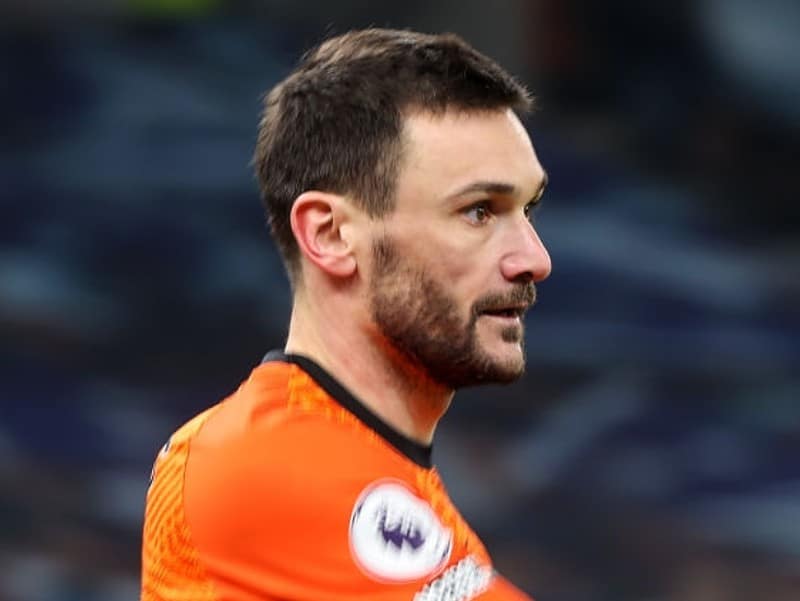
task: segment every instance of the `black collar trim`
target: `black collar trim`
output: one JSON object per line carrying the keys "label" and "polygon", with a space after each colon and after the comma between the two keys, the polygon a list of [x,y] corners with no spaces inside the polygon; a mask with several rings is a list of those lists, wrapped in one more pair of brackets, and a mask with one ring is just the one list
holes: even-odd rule
{"label": "black collar trim", "polygon": [[316,381],[319,386],[343,407],[353,414],[362,422],[409,459],[421,467],[428,469],[432,467],[432,446],[421,444],[405,436],[384,421],[369,409],[323,368],[311,359],[302,355],[290,354],[278,350],[267,353],[262,362],[279,361],[298,365]]}

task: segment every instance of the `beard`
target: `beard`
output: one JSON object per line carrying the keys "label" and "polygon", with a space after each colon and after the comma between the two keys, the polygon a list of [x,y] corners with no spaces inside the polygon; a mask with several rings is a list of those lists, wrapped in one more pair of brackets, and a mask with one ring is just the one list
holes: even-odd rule
{"label": "beard", "polygon": [[423,267],[402,256],[390,238],[384,236],[373,243],[373,275],[370,287],[370,309],[372,318],[383,338],[413,365],[422,370],[433,380],[452,389],[481,384],[513,382],[523,374],[525,362],[523,331],[521,325],[507,326],[500,331],[503,342],[521,344],[522,350],[518,357],[501,358],[493,357],[481,347],[477,332],[477,320],[485,310],[519,304],[532,305],[535,300],[535,288],[532,282],[514,284],[513,290],[505,294],[487,294],[474,302],[466,320],[461,314],[456,300],[441,283],[428,274]]}

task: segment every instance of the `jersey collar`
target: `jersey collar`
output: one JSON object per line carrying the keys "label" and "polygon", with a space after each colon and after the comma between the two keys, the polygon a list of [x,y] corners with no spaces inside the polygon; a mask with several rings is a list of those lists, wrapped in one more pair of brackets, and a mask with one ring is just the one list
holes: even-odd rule
{"label": "jersey collar", "polygon": [[423,445],[409,438],[395,429],[383,420],[357,398],[321,366],[311,359],[305,356],[296,354],[288,354],[280,350],[267,352],[262,362],[280,361],[297,365],[304,371],[332,398],[343,407],[358,418],[362,423],[375,432],[396,449],[419,466],[426,468],[432,468],[432,445]]}

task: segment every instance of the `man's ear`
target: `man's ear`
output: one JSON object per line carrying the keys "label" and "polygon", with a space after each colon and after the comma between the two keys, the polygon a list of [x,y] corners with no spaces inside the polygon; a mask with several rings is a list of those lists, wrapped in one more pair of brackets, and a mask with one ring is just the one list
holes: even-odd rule
{"label": "man's ear", "polygon": [[291,227],[301,253],[318,268],[335,277],[349,277],[356,272],[357,264],[352,241],[347,234],[350,230],[352,214],[355,209],[343,196],[317,191],[306,191],[295,200],[290,215]]}

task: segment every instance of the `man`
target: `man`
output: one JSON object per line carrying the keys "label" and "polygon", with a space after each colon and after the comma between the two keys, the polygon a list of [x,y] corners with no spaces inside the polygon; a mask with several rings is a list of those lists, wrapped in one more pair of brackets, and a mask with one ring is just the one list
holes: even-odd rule
{"label": "man", "polygon": [[452,504],[430,459],[434,430],[459,386],[512,381],[524,371],[523,313],[535,301],[535,283],[549,276],[550,260],[528,217],[547,180],[518,116],[531,106],[527,92],[496,64],[453,35],[432,36],[405,31],[369,29],[330,39],[305,56],[297,68],[267,96],[255,156],[260,188],[274,236],[290,273],[294,299],[286,349],[270,353],[233,395],[190,421],[173,435],[156,461],[144,527],[142,599],[149,600],[468,600],[520,600],[529,598],[494,572],[488,552]]}

